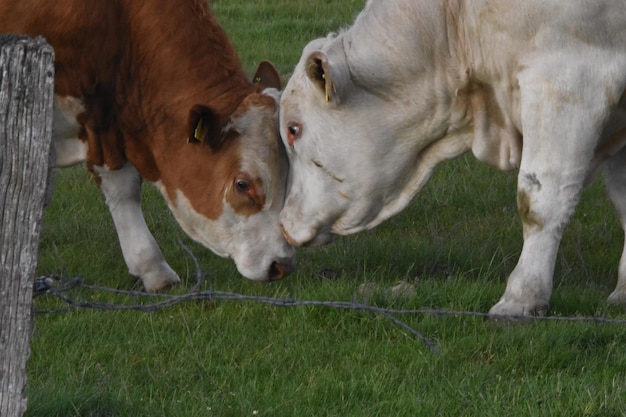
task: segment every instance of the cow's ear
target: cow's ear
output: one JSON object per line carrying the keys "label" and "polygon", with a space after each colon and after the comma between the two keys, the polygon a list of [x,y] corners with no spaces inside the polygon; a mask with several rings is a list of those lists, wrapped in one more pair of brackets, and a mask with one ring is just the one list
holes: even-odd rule
{"label": "cow's ear", "polygon": [[333,76],[331,72],[327,55],[321,51],[314,51],[307,59],[305,67],[305,71],[308,77],[323,91],[326,102],[337,100],[337,93],[336,86],[333,80]]}
{"label": "cow's ear", "polygon": [[281,81],[280,76],[278,71],[273,64],[268,61],[261,61],[253,78],[253,82],[260,85],[265,88],[274,88],[280,91],[281,87]]}
{"label": "cow's ear", "polygon": [[226,136],[224,132],[223,125],[218,115],[209,107],[202,105],[196,105],[190,110],[188,126],[188,142],[206,144],[215,150],[220,147]]}

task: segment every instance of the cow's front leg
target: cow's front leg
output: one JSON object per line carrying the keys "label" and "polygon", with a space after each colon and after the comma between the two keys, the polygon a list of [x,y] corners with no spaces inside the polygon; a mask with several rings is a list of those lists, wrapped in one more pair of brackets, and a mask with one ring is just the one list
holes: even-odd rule
{"label": "cow's front leg", "polygon": [[[547,63],[548,67],[538,71],[531,69],[520,76],[522,120],[524,140],[518,183],[517,201],[519,213],[523,226],[524,243],[518,263],[508,279],[506,290],[498,303],[491,308],[490,313],[509,315],[544,315],[548,310],[556,258],[563,231],[576,207],[605,118],[608,111],[605,99],[596,93],[603,90],[585,78],[585,67],[578,72],[574,66],[563,73],[562,66],[557,63],[553,66]],[[582,76],[586,83],[575,82]]]}
{"label": "cow's front leg", "polygon": [[518,192],[517,199],[518,209],[523,226],[524,242],[520,257],[515,268],[508,278],[506,289],[500,300],[491,310],[490,314],[515,315],[545,315],[549,307],[555,262],[563,230],[575,208],[581,186],[571,186],[564,190],[556,191],[560,187],[553,177],[554,174],[543,169],[529,171],[521,169],[518,180]]}
{"label": "cow's front leg", "polygon": [[100,187],[104,195],[116,229],[125,261],[131,274],[141,279],[145,290],[151,292],[165,289],[180,282],[179,277],[166,262],[155,240],[146,225],[141,209],[141,177],[132,164],[126,163],[120,170],[110,170],[105,167],[94,166],[94,171],[101,179]]}

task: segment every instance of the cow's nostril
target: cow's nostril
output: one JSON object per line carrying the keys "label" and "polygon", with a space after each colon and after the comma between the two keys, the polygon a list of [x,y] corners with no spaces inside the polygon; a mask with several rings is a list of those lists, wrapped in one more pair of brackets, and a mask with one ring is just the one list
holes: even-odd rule
{"label": "cow's nostril", "polygon": [[287,276],[294,271],[295,267],[295,263],[290,259],[282,259],[273,262],[270,266],[269,272],[269,276],[270,280],[279,280]]}

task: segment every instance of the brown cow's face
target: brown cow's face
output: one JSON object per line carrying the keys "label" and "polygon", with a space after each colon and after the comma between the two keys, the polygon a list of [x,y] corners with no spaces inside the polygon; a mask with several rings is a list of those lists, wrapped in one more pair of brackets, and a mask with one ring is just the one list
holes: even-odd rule
{"label": "brown cow's face", "polygon": [[177,164],[176,183],[169,184],[163,183],[170,207],[182,228],[194,239],[221,256],[233,258],[240,273],[249,279],[258,280],[280,279],[294,269],[294,249],[284,240],[279,227],[278,216],[284,202],[288,162],[278,134],[278,91],[266,89],[266,94],[251,94],[239,107],[222,133],[227,138],[211,144],[201,142],[188,144],[184,153],[188,161]]}

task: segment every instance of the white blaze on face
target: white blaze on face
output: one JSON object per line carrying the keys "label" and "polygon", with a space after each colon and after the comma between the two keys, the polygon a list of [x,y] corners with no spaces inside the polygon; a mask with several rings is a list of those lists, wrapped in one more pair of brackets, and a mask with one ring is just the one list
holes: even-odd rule
{"label": "white blaze on face", "polygon": [[[224,194],[215,198],[221,198],[221,215],[216,219],[210,219],[197,211],[181,190],[176,191],[175,201],[168,201],[171,210],[182,229],[192,238],[220,256],[230,258],[234,260],[240,273],[247,278],[254,280],[269,280],[268,274],[274,262],[293,264],[294,250],[285,240],[280,231],[278,224],[278,217],[283,195],[281,188],[277,186],[274,192],[273,198],[268,198],[266,206],[252,213],[245,211],[241,213],[236,212],[229,202],[227,196],[237,193],[233,183],[224,187]],[[169,195],[163,190],[163,195]]]}
{"label": "white blaze on face", "polygon": [[[230,244],[229,242],[231,234],[223,228],[220,228],[219,222],[211,220],[196,211],[193,207],[190,202],[180,190],[176,190],[176,194],[175,201],[168,201],[168,204],[175,218],[186,234],[196,241],[209,249],[219,256],[224,257],[229,257],[231,253],[226,249]],[[161,184],[156,182],[157,187],[161,188]],[[166,191],[162,190],[163,195],[168,195]]]}
{"label": "white blaze on face", "polygon": [[273,262],[293,258],[294,250],[284,240],[278,227],[278,211],[274,210],[270,212],[264,211],[251,216],[245,216],[235,213],[227,202],[223,201],[223,213],[217,220],[211,220],[198,213],[182,193],[178,190],[175,206],[172,206],[172,211],[183,230],[192,238],[220,256],[233,259],[239,272],[248,279],[264,281],[268,279],[268,273]]}

